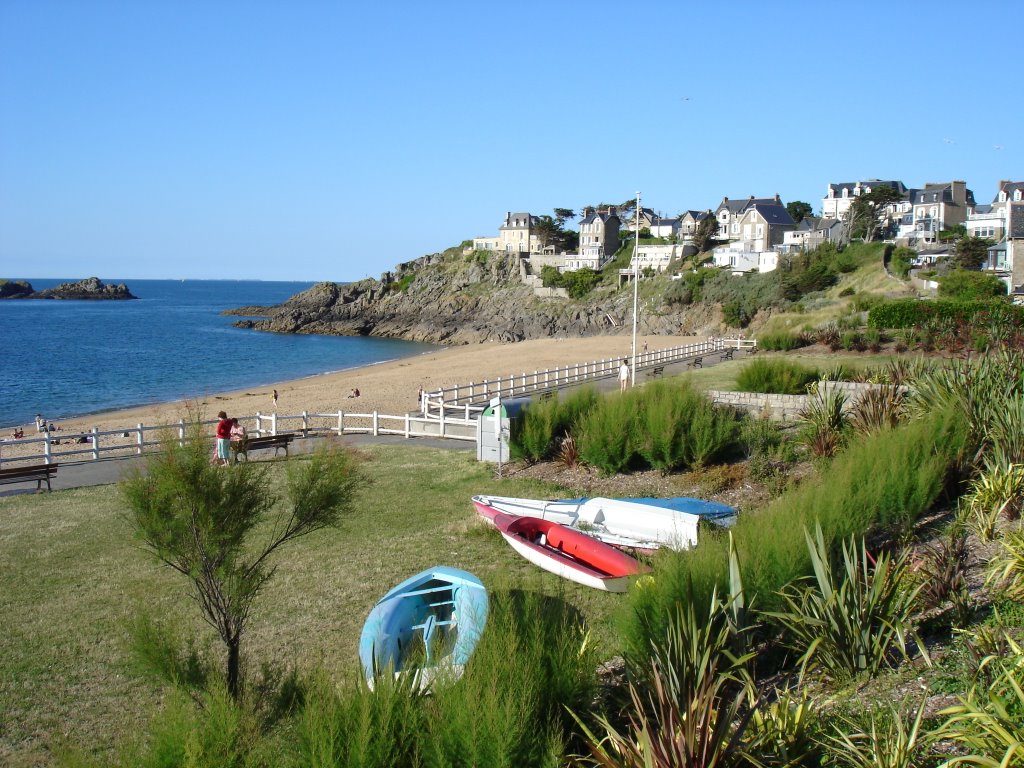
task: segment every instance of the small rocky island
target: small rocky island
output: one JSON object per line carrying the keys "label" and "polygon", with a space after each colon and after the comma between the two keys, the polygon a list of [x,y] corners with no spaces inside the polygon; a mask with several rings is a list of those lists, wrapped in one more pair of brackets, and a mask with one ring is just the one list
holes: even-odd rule
{"label": "small rocky island", "polygon": [[138,298],[131,293],[125,284],[107,285],[95,276],[76,282],[63,283],[53,288],[37,291],[27,281],[0,280],[0,299],[48,299],[71,300],[129,300]]}

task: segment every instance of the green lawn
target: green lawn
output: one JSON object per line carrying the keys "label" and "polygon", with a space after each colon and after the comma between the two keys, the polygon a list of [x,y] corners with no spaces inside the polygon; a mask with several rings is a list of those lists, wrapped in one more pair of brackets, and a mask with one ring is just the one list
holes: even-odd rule
{"label": "green lawn", "polygon": [[[0,637],[0,764],[15,766],[49,765],[62,743],[90,754],[106,754],[143,727],[164,689],[135,670],[128,642],[130,621],[144,609],[198,633],[215,651],[218,647],[185,591],[185,580],[157,564],[134,539],[116,488],[100,487],[0,498],[0,613],[5,628]],[[268,659],[296,664],[304,673],[320,669],[339,680],[349,679],[356,668],[359,630],[372,604],[390,587],[421,569],[442,563],[472,571],[492,589],[524,584],[554,594],[576,606],[589,620],[593,638],[609,655],[620,648],[613,620],[624,599],[573,585],[533,567],[511,550],[496,532],[478,521],[469,496],[484,492],[524,496],[557,495],[561,489],[533,481],[494,478],[493,466],[479,464],[465,452],[402,446],[368,449],[366,465],[374,479],[341,529],[315,533],[282,552],[274,578],[258,603],[242,645],[252,662]],[[280,479],[283,463],[272,469]]]}

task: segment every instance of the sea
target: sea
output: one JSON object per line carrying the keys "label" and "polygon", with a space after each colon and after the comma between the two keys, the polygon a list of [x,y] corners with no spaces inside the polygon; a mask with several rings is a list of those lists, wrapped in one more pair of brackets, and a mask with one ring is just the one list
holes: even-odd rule
{"label": "sea", "polygon": [[[182,280],[127,280],[102,278],[105,284],[125,283],[138,301],[0,300],[0,429],[31,422],[37,412],[52,421],[122,408],[207,395],[215,392],[254,387],[421,354],[437,349],[434,345],[378,338],[268,333],[231,327],[237,318],[220,314],[226,308],[277,304],[313,285],[305,282]],[[36,291],[78,279],[17,278],[28,280]]]}

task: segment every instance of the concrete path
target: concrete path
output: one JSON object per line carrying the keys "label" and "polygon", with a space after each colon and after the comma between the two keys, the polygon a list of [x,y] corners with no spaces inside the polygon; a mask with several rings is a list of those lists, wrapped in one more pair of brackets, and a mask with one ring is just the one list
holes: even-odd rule
{"label": "concrete path", "polygon": [[[52,490],[62,490],[81,487],[105,485],[117,483],[132,469],[144,467],[145,457],[133,456],[72,463],[62,461],[51,483]],[[476,444],[471,441],[431,438],[405,438],[394,434],[375,437],[368,435],[346,435],[341,440],[348,445],[400,445],[410,447],[429,447],[476,452]],[[0,486],[0,498],[28,493],[36,493],[35,482],[31,481],[18,485]],[[292,453],[308,453],[321,443],[321,436],[295,440],[290,448]],[[254,459],[260,461],[273,456],[272,450],[253,452]]]}

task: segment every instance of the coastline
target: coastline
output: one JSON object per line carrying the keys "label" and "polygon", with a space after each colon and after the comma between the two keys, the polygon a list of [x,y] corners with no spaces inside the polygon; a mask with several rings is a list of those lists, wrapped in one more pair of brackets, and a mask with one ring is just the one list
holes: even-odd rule
{"label": "coastline", "polygon": [[[495,342],[444,348],[411,356],[257,386],[205,394],[193,401],[181,399],[102,412],[56,421],[61,430],[53,434],[57,439],[96,428],[101,431],[130,428],[140,423],[148,426],[174,423],[187,416],[189,406],[199,408],[204,418],[212,418],[222,409],[230,416],[252,418],[256,413],[269,414],[274,411],[272,393],[275,388],[279,395],[277,412],[282,415],[297,415],[303,411],[325,413],[347,412],[401,415],[418,408],[417,390],[432,391],[444,387],[568,365],[610,358],[630,357],[631,337],[627,335],[535,340],[504,344]],[[637,336],[638,349],[646,342],[651,351],[693,342],[698,336]],[[24,429],[26,439],[38,436],[33,423],[18,425]],[[18,446],[4,445],[4,457],[18,455]],[[10,439],[14,426],[9,426],[0,437]],[[360,390],[360,398],[347,397],[352,389]]]}

